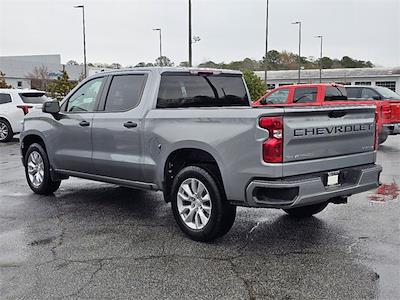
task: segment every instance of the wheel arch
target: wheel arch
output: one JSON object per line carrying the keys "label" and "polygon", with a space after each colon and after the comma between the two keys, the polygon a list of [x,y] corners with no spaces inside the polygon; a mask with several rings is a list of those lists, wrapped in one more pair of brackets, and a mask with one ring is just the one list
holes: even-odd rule
{"label": "wheel arch", "polygon": [[200,166],[207,170],[220,184],[223,190],[222,192],[225,194],[223,178],[220,165],[219,166],[218,161],[215,156],[208,151],[200,148],[190,147],[185,147],[181,148],[175,149],[169,153],[163,164],[163,179],[162,183],[164,194],[164,198],[166,202],[170,202],[170,196],[172,184],[175,177],[184,167],[191,165],[196,166]]}

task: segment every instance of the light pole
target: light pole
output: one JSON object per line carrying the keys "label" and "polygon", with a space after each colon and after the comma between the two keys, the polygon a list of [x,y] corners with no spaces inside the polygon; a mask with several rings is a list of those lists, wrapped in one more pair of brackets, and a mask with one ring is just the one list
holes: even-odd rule
{"label": "light pole", "polygon": [[191,0],[189,0],[189,2],[188,9],[189,9],[188,13],[189,21],[189,33],[188,37],[189,55],[189,67],[192,67],[192,24],[191,7]]}
{"label": "light pole", "polygon": [[80,8],[82,9],[83,27],[83,40],[84,58],[84,76],[86,79],[87,75],[87,69],[86,52],[86,42],[85,25],[85,14],[84,5],[77,5],[79,6],[74,6],[74,8]]}
{"label": "light pole", "polygon": [[299,39],[298,44],[299,42],[298,48],[299,46],[298,55],[298,83],[300,83],[300,78],[301,62],[301,26],[302,22],[298,21],[294,22],[292,22],[292,24],[297,25],[299,25]]}
{"label": "light pole", "polygon": [[158,31],[159,33],[159,47],[160,57],[162,57],[162,37],[161,28],[156,28],[152,30],[154,31]]}
{"label": "light pole", "polygon": [[315,38],[319,38],[320,40],[320,52],[319,69],[319,81],[321,84],[322,80],[322,65],[323,49],[323,36],[321,35],[317,35],[319,36],[315,36]]}
{"label": "light pole", "polygon": [[266,29],[265,42],[265,51],[264,74],[266,90],[268,90],[267,77],[267,67],[268,69],[267,62],[268,46],[268,42],[269,24],[269,0],[266,0],[266,24],[265,31]]}

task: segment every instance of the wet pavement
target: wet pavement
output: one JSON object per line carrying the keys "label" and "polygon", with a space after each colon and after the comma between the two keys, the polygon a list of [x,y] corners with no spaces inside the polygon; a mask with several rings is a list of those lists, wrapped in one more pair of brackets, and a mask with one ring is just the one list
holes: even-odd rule
{"label": "wet pavement", "polygon": [[17,142],[0,145],[0,299],[24,299],[85,298],[98,299],[113,298],[230,299],[373,299],[400,299],[400,208],[399,197],[400,171],[400,136],[390,138],[379,150],[378,161],[384,168],[381,180],[384,186],[372,191],[350,197],[348,205],[331,205],[311,220],[292,220],[279,210],[239,208],[234,226],[226,236],[210,244],[194,242],[184,237],[176,225],[168,205],[164,203],[160,193],[133,190],[112,185],[76,179],[65,180],[54,196],[45,197],[33,194],[25,182],[23,169],[20,162]]}

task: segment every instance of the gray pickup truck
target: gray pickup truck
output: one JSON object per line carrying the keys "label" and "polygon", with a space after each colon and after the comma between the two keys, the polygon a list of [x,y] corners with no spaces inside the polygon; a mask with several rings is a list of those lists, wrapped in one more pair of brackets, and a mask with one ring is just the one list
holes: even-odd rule
{"label": "gray pickup truck", "polygon": [[180,228],[193,240],[209,241],[226,234],[234,223],[237,206],[278,208],[297,218],[308,217],[321,211],[330,203],[345,203],[348,196],[378,187],[381,167],[376,165],[375,106],[283,107],[251,108],[249,94],[241,72],[236,71],[177,68],[137,68],[97,74],[86,79],[67,95],[62,102],[44,102],[42,110],[34,110],[25,117],[21,138],[21,151],[28,184],[36,194],[51,194],[57,190],[62,180],[71,176],[106,182],[128,187],[163,191],[166,202],[171,202],[172,212]]}

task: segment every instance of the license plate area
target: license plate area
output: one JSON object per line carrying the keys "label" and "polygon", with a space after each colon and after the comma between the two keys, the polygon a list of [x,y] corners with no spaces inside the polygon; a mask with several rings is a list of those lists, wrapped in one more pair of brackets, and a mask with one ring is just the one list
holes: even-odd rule
{"label": "license plate area", "polygon": [[322,179],[323,179],[324,186],[328,187],[337,186],[341,184],[341,176],[340,171],[332,171],[325,174]]}

